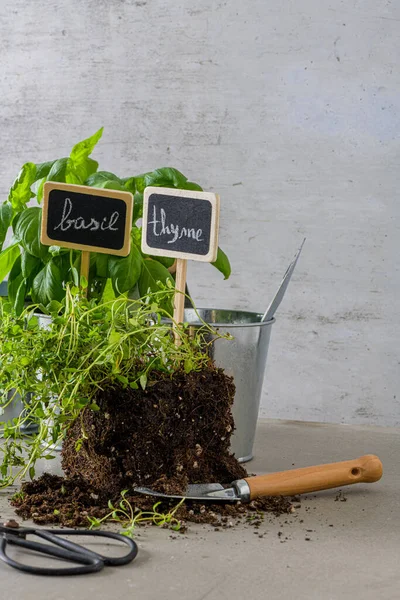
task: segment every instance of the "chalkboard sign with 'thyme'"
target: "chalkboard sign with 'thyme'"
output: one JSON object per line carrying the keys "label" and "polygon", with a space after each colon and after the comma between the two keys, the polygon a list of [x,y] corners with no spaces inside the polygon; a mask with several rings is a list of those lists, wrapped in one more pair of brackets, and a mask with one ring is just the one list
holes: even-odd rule
{"label": "chalkboard sign with 'thyme'", "polygon": [[146,254],[196,260],[207,262],[212,262],[216,259],[218,240],[219,208],[219,197],[213,193],[154,187],[147,187],[144,192],[142,250]]}
{"label": "chalkboard sign with 'thyme'", "polygon": [[130,234],[132,223],[133,196],[128,192],[53,182],[45,182],[44,187],[44,195],[41,240],[43,244],[54,245],[86,251],[90,251],[125,256],[129,254],[130,248]]}

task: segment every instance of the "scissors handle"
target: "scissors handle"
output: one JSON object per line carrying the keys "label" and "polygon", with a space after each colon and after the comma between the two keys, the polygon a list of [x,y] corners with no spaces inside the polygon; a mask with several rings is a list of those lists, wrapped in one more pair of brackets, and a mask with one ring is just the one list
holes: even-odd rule
{"label": "scissors handle", "polygon": [[[138,548],[136,543],[132,539],[117,533],[101,531],[66,529],[54,529],[50,530],[36,530],[36,534],[67,550],[79,553],[86,556],[102,560],[105,566],[119,566],[127,564],[135,558],[138,552]],[[92,537],[99,537],[112,539],[121,542],[129,548],[129,552],[125,555],[120,557],[104,556],[96,552],[94,552],[82,546],[65,539],[63,536],[72,536],[74,535]]]}
{"label": "scissors handle", "polygon": [[[106,565],[121,565],[129,563],[136,557],[138,550],[136,543],[131,539],[116,533],[99,531],[59,530],[45,530],[35,529],[28,532],[51,543],[44,544],[26,539],[13,533],[4,533],[0,539],[0,558],[9,565],[21,571],[33,574],[57,576],[85,574],[100,571]],[[119,557],[111,557],[103,556],[84,547],[58,536],[69,536],[74,535],[93,537],[100,537],[113,539],[123,543],[130,548],[126,555]],[[79,566],[60,568],[39,567],[23,564],[7,555],[7,545],[12,545],[68,561],[77,563]]]}
{"label": "scissors handle", "polygon": [[[72,552],[33,541],[29,541],[22,538],[4,534],[0,540],[0,558],[10,566],[24,572],[37,575],[52,575],[52,576],[85,574],[100,571],[104,566],[103,560],[87,556],[81,553]],[[17,561],[7,554],[7,549],[9,545],[13,545],[40,553],[56,557],[68,561],[78,563],[80,566],[61,568],[42,567],[24,564]]]}

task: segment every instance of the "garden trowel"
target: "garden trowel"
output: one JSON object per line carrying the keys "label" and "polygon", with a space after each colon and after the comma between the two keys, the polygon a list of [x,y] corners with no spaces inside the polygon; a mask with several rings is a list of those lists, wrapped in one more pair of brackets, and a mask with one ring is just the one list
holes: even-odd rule
{"label": "garden trowel", "polygon": [[366,455],[354,460],[346,461],[290,470],[265,475],[249,477],[235,481],[226,487],[218,483],[202,484],[189,484],[185,495],[169,495],[143,487],[135,487],[135,492],[163,498],[181,499],[216,502],[248,502],[262,496],[291,496],[359,483],[370,483],[378,481],[382,475],[382,463],[376,455]]}

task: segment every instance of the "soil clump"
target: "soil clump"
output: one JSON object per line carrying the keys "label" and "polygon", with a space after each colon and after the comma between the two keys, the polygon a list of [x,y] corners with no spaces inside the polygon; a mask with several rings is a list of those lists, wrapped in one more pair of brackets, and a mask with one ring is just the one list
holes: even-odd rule
{"label": "soil clump", "polygon": [[[217,483],[226,484],[247,476],[247,472],[230,451],[230,439],[235,427],[231,411],[235,390],[233,379],[211,364],[200,372],[152,373],[152,380],[143,390],[120,386],[99,389],[95,399],[100,411],[85,409],[68,430],[63,444],[62,465],[66,478],[44,473],[38,480],[24,483],[11,502],[19,516],[39,524],[59,524],[70,527],[88,526],[90,517],[102,518],[110,513],[109,502],[118,507],[121,500],[121,490],[128,490],[125,497],[135,511],[151,511],[158,498],[134,494],[135,486],[145,486],[164,493],[182,495],[189,483]],[[185,500],[174,515],[181,523],[180,531],[185,531],[188,522],[209,523],[217,529],[230,527],[239,521],[245,521],[258,527],[264,513],[282,514],[294,512],[291,499],[278,497],[265,497],[247,504],[211,504]],[[156,511],[167,513],[177,505],[178,500],[162,500]]]}
{"label": "soil clump", "polygon": [[78,475],[94,487],[102,490],[112,496],[124,489],[132,489],[137,485],[149,487],[167,493],[184,493],[188,483],[203,483],[212,482],[227,483],[246,476],[246,471],[230,452],[230,439],[235,426],[231,411],[235,390],[233,380],[220,369],[211,366],[199,372],[176,372],[172,377],[161,373],[151,375],[157,379],[143,390],[119,387],[100,390],[95,399],[100,411],[84,410],[81,417],[69,428],[62,450],[62,467],[68,478]]}

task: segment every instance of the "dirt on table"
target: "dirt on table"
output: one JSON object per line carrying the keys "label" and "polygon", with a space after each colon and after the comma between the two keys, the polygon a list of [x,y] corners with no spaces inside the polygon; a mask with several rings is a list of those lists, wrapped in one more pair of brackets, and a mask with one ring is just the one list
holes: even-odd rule
{"label": "dirt on table", "polygon": [[[169,494],[183,495],[189,483],[205,483],[214,482],[228,484],[247,475],[246,470],[230,452],[230,439],[235,427],[231,411],[235,390],[233,380],[222,371],[211,365],[200,372],[177,372],[172,376],[160,373],[153,375],[152,383],[143,390],[126,387],[110,387],[98,391],[95,401],[101,410],[95,412],[87,408],[69,429],[63,444],[62,462],[65,478],[45,474],[35,481],[24,483],[20,493],[15,495],[12,501],[18,515],[41,524],[60,524],[71,527],[89,525],[88,517],[101,518],[110,513],[109,502],[117,506],[121,500],[121,490],[128,490],[126,497],[134,511],[151,511],[158,498],[134,494],[132,489],[139,484]],[[234,520],[246,520],[256,526],[265,512],[277,514],[294,512],[290,498],[260,498],[248,504],[213,504],[190,501],[183,503],[174,515],[182,523],[181,532],[185,529],[187,522],[209,523],[218,528],[232,526]],[[166,513],[177,505],[177,500],[163,500],[156,510]]]}
{"label": "dirt on table", "polygon": [[[36,523],[42,525],[49,524],[70,527],[89,527],[89,517],[101,519],[110,513],[109,501],[117,508],[121,500],[121,494],[111,497],[103,491],[94,488],[79,476],[65,478],[45,473],[38,479],[23,484],[21,490],[10,500],[17,514],[24,519],[31,519]],[[189,523],[198,523],[209,524],[218,530],[231,527],[241,522],[247,523],[258,529],[266,513],[277,516],[294,512],[292,499],[280,497],[262,497],[248,504],[215,504],[187,501],[179,507],[174,516],[180,523],[180,532],[185,532]],[[152,511],[157,498],[131,493],[125,496],[135,514],[139,511]],[[166,514],[177,506],[178,500],[162,500],[157,507],[157,512]],[[298,503],[298,498],[294,500]]]}

